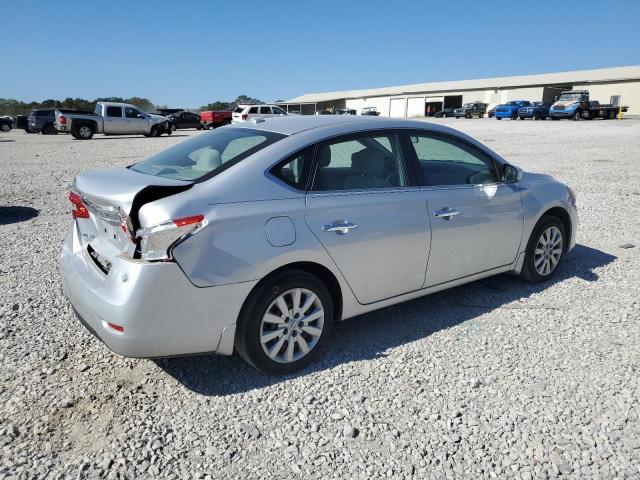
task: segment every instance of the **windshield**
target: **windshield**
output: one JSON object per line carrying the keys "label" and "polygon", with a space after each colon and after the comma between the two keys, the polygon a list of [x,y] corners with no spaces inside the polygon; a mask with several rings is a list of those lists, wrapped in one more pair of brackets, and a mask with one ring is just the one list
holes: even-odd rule
{"label": "windshield", "polygon": [[146,174],[170,179],[190,181],[202,181],[214,176],[269,145],[285,137],[285,135],[277,133],[243,128],[230,128],[226,127],[197,136],[167,149],[140,162],[129,167],[135,171]]}
{"label": "windshield", "polygon": [[515,106],[519,105],[520,102],[512,101],[505,104],[508,106]]}
{"label": "windshield", "polygon": [[571,101],[580,101],[581,99],[581,94],[579,93],[564,93],[559,97],[558,101],[564,102]]}

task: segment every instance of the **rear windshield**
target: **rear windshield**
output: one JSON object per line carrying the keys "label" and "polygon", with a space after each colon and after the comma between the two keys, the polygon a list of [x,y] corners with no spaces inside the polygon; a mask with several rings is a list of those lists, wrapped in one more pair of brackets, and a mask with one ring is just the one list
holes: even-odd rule
{"label": "rear windshield", "polygon": [[149,158],[131,166],[132,170],[146,174],[170,179],[190,181],[203,181],[214,176],[269,145],[285,137],[285,135],[277,133],[243,128],[232,128],[226,127],[207,133],[199,135],[167,149]]}

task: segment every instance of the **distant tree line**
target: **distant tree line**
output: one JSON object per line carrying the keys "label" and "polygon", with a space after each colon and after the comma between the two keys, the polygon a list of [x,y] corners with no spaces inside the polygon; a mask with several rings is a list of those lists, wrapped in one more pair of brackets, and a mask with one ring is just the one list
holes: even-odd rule
{"label": "distant tree line", "polygon": [[98,98],[92,101],[80,98],[67,98],[63,100],[48,99],[41,102],[24,102],[13,99],[0,98],[0,116],[12,115],[25,115],[36,109],[67,108],[88,111],[93,111],[97,102],[102,101],[120,102],[132,104],[145,111],[149,112],[155,110],[155,106],[149,99],[137,97],[128,98],[112,97],[106,97],[102,98]]}
{"label": "distant tree line", "polygon": [[246,95],[239,95],[234,101],[228,102],[218,100],[210,103],[206,105],[200,107],[200,111],[209,110],[222,110],[233,111],[238,104],[258,104],[265,103],[260,100],[250,97]]}
{"label": "distant tree line", "polygon": [[[166,106],[157,106],[147,98],[134,97],[130,98],[112,97],[104,97],[93,100],[88,100],[80,98],[69,98],[62,100],[48,99],[41,102],[25,102],[12,99],[0,98],[0,116],[28,115],[32,110],[39,109],[45,109],[62,108],[75,109],[85,111],[94,111],[96,103],[101,101],[129,103],[136,106],[147,113]],[[238,104],[257,104],[264,103],[260,100],[246,95],[240,95],[233,101],[228,102],[218,100],[200,107],[200,110],[234,110]]]}

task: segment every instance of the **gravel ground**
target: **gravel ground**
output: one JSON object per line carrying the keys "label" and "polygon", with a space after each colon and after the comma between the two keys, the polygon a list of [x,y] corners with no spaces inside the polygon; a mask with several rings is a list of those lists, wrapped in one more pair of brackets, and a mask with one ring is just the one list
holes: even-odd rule
{"label": "gravel ground", "polygon": [[505,274],[366,315],[336,326],[331,345],[319,362],[299,374],[281,378],[260,375],[235,357],[205,356],[153,361],[124,359],[109,352],[79,324],[61,293],[57,267],[59,247],[70,219],[67,192],[74,175],[90,168],[129,164],[184,139],[193,132],[161,138],[98,138],[84,143],[67,136],[29,135],[15,131],[0,137],[0,478],[359,478],[640,478],[640,324],[640,168],[640,121],[550,122],[447,119],[437,121],[460,128],[527,170],[550,173],[576,189],[581,220],[577,246],[550,284],[531,286]]}

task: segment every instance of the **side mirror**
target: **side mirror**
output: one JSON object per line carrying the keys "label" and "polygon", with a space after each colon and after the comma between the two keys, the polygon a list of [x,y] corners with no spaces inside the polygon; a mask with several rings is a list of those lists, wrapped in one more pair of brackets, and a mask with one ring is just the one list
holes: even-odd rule
{"label": "side mirror", "polygon": [[503,181],[506,183],[515,183],[519,182],[522,178],[522,170],[519,168],[509,164],[506,164],[503,169]]}
{"label": "side mirror", "polygon": [[138,117],[138,118],[142,119],[146,118],[146,115],[141,113],[137,115]]}

